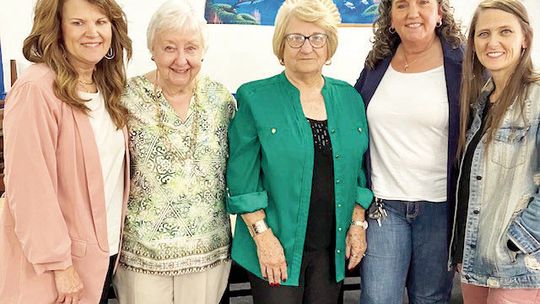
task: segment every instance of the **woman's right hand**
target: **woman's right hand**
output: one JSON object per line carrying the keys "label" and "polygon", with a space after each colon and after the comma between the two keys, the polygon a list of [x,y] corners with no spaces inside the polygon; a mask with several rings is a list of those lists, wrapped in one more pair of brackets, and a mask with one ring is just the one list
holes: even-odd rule
{"label": "woman's right hand", "polygon": [[285,282],[287,278],[287,266],[282,245],[269,228],[268,230],[253,237],[257,247],[257,252],[261,269],[262,276],[268,279],[270,286],[279,286],[281,281]]}
{"label": "woman's right hand", "polygon": [[55,270],[54,273],[56,288],[58,296],[55,303],[62,303],[66,304],[79,303],[83,290],[83,284],[78,274],[75,270],[73,266],[70,266],[64,270]]}

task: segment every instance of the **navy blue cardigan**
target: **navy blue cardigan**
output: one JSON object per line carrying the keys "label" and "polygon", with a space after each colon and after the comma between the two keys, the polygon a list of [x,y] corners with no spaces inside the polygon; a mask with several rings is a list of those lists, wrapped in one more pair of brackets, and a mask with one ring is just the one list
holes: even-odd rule
{"label": "navy blue cardigan", "polygon": [[[461,77],[461,71],[463,56],[463,48],[454,48],[441,37],[446,85],[449,105],[448,147],[447,178],[447,185],[448,217],[450,227],[452,227],[455,204],[455,196],[457,176],[457,163],[456,156],[459,137],[459,122],[460,108],[459,101]],[[370,101],[374,94],[391,62],[393,54],[379,62],[373,70],[366,66],[363,69],[355,85],[356,90],[360,93],[365,103],[366,111]],[[369,154],[369,149],[366,153],[366,165],[368,177],[368,185],[371,185],[371,170]]]}

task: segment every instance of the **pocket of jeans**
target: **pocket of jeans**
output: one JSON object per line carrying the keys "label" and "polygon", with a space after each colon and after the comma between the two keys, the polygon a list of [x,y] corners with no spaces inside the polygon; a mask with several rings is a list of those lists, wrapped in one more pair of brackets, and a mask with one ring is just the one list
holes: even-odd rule
{"label": "pocket of jeans", "polygon": [[491,161],[496,164],[504,168],[510,169],[515,168],[525,163],[525,147],[527,139],[526,135],[529,127],[505,127],[499,129],[496,133],[489,147],[489,152],[491,155]]}

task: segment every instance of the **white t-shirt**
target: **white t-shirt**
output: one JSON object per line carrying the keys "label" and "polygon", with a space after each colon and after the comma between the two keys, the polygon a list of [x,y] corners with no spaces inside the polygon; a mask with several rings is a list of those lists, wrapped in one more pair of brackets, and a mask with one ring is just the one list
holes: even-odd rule
{"label": "white t-shirt", "polygon": [[78,92],[82,99],[88,100],[87,105],[90,110],[89,117],[95,138],[101,164],[103,179],[105,203],[107,218],[108,243],[111,256],[118,253],[121,227],[122,206],[124,186],[124,165],[125,149],[123,133],[121,129],[117,129],[105,107],[103,96],[99,93],[92,93]]}
{"label": "white t-shirt", "polygon": [[444,71],[443,66],[419,73],[402,73],[395,70],[390,65],[369,104],[367,111],[370,135],[370,150],[373,191],[376,197],[392,200],[445,202],[447,198],[447,180],[448,128],[449,110]]}

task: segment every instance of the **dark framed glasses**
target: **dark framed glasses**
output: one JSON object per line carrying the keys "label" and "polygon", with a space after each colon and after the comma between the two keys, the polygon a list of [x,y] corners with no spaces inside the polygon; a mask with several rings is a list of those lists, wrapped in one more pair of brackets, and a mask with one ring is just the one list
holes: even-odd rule
{"label": "dark framed glasses", "polygon": [[286,34],[285,38],[288,44],[292,48],[301,48],[304,44],[307,39],[313,48],[320,48],[324,47],[327,41],[328,36],[323,33],[316,33],[309,36],[305,36],[301,34],[297,33]]}

